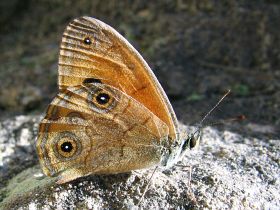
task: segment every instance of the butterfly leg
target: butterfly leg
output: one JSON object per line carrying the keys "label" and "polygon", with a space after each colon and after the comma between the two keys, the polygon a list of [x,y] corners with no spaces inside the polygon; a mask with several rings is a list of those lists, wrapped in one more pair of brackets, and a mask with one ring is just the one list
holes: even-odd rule
{"label": "butterfly leg", "polygon": [[195,204],[197,204],[197,201],[191,185],[192,173],[192,166],[189,166],[189,172],[188,177],[189,175],[188,180],[188,189],[187,194],[191,199],[191,201]]}
{"label": "butterfly leg", "polygon": [[155,173],[158,168],[158,166],[156,167],[155,168],[152,173],[145,188],[143,193],[142,194],[142,195],[137,204],[138,208],[139,207],[141,203],[144,198],[147,191],[149,187],[153,177]]}
{"label": "butterfly leg", "polygon": [[187,196],[190,197],[190,198],[193,203],[194,204],[196,205],[197,204],[197,200],[194,193],[191,185],[192,173],[192,167],[191,165],[185,166],[187,165],[176,164],[176,166],[178,166],[182,168],[181,170],[187,172],[188,174],[188,185]]}

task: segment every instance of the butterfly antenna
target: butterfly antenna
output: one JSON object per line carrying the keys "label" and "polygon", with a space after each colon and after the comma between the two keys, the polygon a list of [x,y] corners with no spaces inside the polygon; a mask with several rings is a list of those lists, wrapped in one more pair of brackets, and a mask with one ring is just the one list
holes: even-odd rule
{"label": "butterfly antenna", "polygon": [[150,183],[155,173],[158,168],[158,167],[157,165],[153,171],[152,175],[150,177],[146,186],[142,195],[137,204],[137,206],[140,206],[141,203],[144,198],[145,195],[147,191],[149,186],[150,186]]}
{"label": "butterfly antenna", "polygon": [[219,125],[224,124],[230,122],[238,121],[242,121],[246,119],[246,116],[244,115],[238,115],[240,116],[236,116],[236,117],[223,120],[221,120],[217,122],[207,124],[204,126],[208,126]]}
{"label": "butterfly antenna", "polygon": [[200,125],[197,127],[201,128],[202,126],[202,124],[205,120],[217,107],[231,91],[232,90],[228,90],[222,97],[215,105],[202,119],[199,123],[198,125]]}
{"label": "butterfly antenna", "polygon": [[[221,98],[211,109],[202,119],[198,124],[197,129],[196,128],[195,132],[192,133],[192,137],[196,135],[200,136],[201,129],[206,126],[208,125],[202,126],[204,125],[202,125],[205,120],[219,105],[224,99],[231,91],[232,90],[227,90],[227,91]],[[221,123],[216,123],[219,124]],[[210,125],[212,124],[207,124]],[[215,126],[215,123],[214,124]]]}

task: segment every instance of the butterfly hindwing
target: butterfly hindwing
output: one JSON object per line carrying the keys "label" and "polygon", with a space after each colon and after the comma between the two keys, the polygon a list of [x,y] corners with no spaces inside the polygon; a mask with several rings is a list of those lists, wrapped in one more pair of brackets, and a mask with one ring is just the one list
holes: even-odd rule
{"label": "butterfly hindwing", "polygon": [[61,173],[60,179],[60,183],[65,182],[90,173],[118,173],[151,166],[159,163],[164,152],[164,145],[168,139],[169,129],[165,123],[139,102],[121,91],[109,85],[98,83],[87,83],[81,85],[70,87],[60,92],[54,99],[48,108],[45,118],[41,121],[37,143],[37,150],[45,173],[49,175],[56,175]]}

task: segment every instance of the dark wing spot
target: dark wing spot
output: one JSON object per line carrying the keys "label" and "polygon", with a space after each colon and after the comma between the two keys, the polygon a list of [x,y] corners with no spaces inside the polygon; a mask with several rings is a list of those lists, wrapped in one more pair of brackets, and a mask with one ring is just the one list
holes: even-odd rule
{"label": "dark wing spot", "polygon": [[96,96],[96,100],[99,104],[103,105],[108,103],[110,100],[110,96],[106,93],[101,93]]}
{"label": "dark wing spot", "polygon": [[86,45],[90,45],[92,42],[90,38],[88,37],[87,36],[84,40],[84,42]]}
{"label": "dark wing spot", "polygon": [[102,84],[101,80],[100,79],[90,78],[86,78],[83,82],[84,84],[93,83],[101,83]]}
{"label": "dark wing spot", "polygon": [[65,142],[61,145],[61,149],[63,152],[67,152],[68,153],[72,151],[73,147],[72,143],[70,142]]}

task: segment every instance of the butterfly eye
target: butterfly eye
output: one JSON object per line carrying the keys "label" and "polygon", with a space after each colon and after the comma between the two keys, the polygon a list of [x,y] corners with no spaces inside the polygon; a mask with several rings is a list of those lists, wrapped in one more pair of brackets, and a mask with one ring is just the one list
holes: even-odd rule
{"label": "butterfly eye", "polygon": [[88,37],[87,36],[84,40],[84,44],[89,45],[92,43],[91,39]]}
{"label": "butterfly eye", "polygon": [[192,149],[196,146],[197,142],[197,140],[193,135],[189,140],[189,148]]}
{"label": "butterfly eye", "polygon": [[183,145],[182,150],[183,151],[185,151],[187,149],[192,149],[197,146],[199,142],[201,137],[200,132],[196,134],[191,134],[186,140]]}

